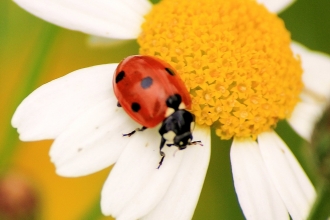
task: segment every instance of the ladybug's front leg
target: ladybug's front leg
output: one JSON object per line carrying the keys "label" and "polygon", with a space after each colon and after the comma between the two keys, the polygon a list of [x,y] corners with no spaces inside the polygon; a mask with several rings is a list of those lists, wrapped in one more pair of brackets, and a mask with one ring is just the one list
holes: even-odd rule
{"label": "ladybug's front leg", "polygon": [[162,157],[159,163],[159,166],[156,168],[159,169],[162,164],[165,157],[165,154],[162,150],[163,146],[164,147],[166,140],[162,137],[160,145],[160,154]]}
{"label": "ladybug's front leg", "polygon": [[129,133],[125,134],[122,135],[124,136],[128,136],[129,137],[135,133],[137,131],[143,131],[147,129],[147,127],[143,126],[142,128],[138,128]]}

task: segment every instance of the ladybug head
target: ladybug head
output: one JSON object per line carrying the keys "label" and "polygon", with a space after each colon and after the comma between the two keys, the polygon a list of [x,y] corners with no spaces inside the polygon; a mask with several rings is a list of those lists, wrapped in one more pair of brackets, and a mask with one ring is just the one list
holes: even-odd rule
{"label": "ladybug head", "polygon": [[186,132],[180,135],[176,135],[174,138],[174,142],[173,140],[175,146],[176,146],[181,150],[185,149],[187,146],[188,145],[191,143],[192,137],[191,131],[187,132]]}
{"label": "ladybug head", "polygon": [[167,145],[170,146],[174,145],[178,147],[181,150],[185,149],[187,145],[189,145],[193,138],[192,135],[192,131],[194,123],[194,119],[195,119],[194,115],[186,110],[182,109],[179,109],[169,116],[164,120],[159,132],[163,138],[164,139],[169,142],[173,142],[172,143]]}

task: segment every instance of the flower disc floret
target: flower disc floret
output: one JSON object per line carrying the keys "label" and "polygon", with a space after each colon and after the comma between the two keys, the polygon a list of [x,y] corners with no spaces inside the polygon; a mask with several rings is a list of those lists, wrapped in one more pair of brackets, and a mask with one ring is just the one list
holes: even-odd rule
{"label": "flower disc floret", "polygon": [[274,127],[278,121],[289,116],[299,99],[299,95],[303,86],[301,78],[302,72],[301,63],[299,57],[295,57],[290,48],[290,34],[285,28],[283,21],[274,14],[270,13],[265,7],[251,0],[180,0],[163,0],[152,9],[142,27],[143,31],[138,39],[141,54],[156,56],[170,63],[179,73],[192,97],[193,103],[191,111],[195,114],[197,123],[201,125],[215,126],[217,135],[224,139],[229,139],[233,137],[255,137],[262,132]]}

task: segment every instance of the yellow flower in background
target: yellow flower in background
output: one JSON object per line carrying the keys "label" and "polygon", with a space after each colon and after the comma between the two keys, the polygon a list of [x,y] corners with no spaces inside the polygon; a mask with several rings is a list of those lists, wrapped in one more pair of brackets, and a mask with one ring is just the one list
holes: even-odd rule
{"label": "yellow flower in background", "polygon": [[[210,147],[209,129],[205,125],[214,127],[218,136],[223,139],[233,138],[231,153],[232,170],[237,195],[245,216],[250,219],[288,218],[288,212],[293,219],[306,218],[315,196],[315,190],[297,161],[286,145],[272,129],[279,120],[287,119],[294,129],[305,139],[309,139],[313,125],[328,98],[330,80],[327,72],[330,68],[329,59],[324,55],[309,51],[297,43],[290,45],[290,38],[281,20],[254,1],[233,0],[229,1],[175,1],[165,0],[154,6],[144,0],[136,1],[34,1],[16,0],[18,4],[35,15],[61,26],[99,36],[124,39],[138,38],[140,53],[160,57],[170,63],[178,70],[193,98],[192,112],[196,115],[199,126],[194,133],[195,139],[201,139],[205,147],[193,146],[167,159],[161,170],[155,170],[153,164],[157,164],[159,157],[157,149],[159,138],[156,130],[151,129],[128,139],[120,135],[137,127],[124,113],[116,110],[116,100],[112,93],[111,80],[116,64],[102,65],[79,70],[43,86],[30,95],[18,108],[13,118],[13,126],[17,127],[22,140],[55,139],[50,154],[59,174],[65,176],[81,176],[95,172],[116,163],[103,188],[101,204],[103,213],[121,219],[133,219],[140,218],[191,219],[197,202],[209,161]],[[266,1],[270,10],[277,11],[290,2]],[[154,143],[155,148],[145,148],[146,143]],[[174,149],[167,149],[169,156]]]}

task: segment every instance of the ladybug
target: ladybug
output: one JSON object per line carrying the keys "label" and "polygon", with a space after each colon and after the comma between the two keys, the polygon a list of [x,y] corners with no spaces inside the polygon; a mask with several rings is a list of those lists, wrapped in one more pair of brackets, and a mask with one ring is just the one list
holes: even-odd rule
{"label": "ladybug", "polygon": [[168,147],[175,146],[181,150],[185,149],[188,145],[199,143],[200,141],[192,142],[192,131],[194,127],[195,120],[195,116],[185,109],[190,109],[191,105],[191,97],[183,82],[174,69],[167,63],[157,58],[149,56],[138,55],[134,56],[130,56],[121,61],[115,71],[113,78],[113,89],[118,101],[118,107],[122,107],[130,117],[143,126],[123,136],[130,136],[137,131],[142,131],[148,128],[153,128],[162,122],[159,132],[161,136],[160,147],[160,152],[161,158],[158,169],[164,160],[165,154],[162,150],[166,142]]}

